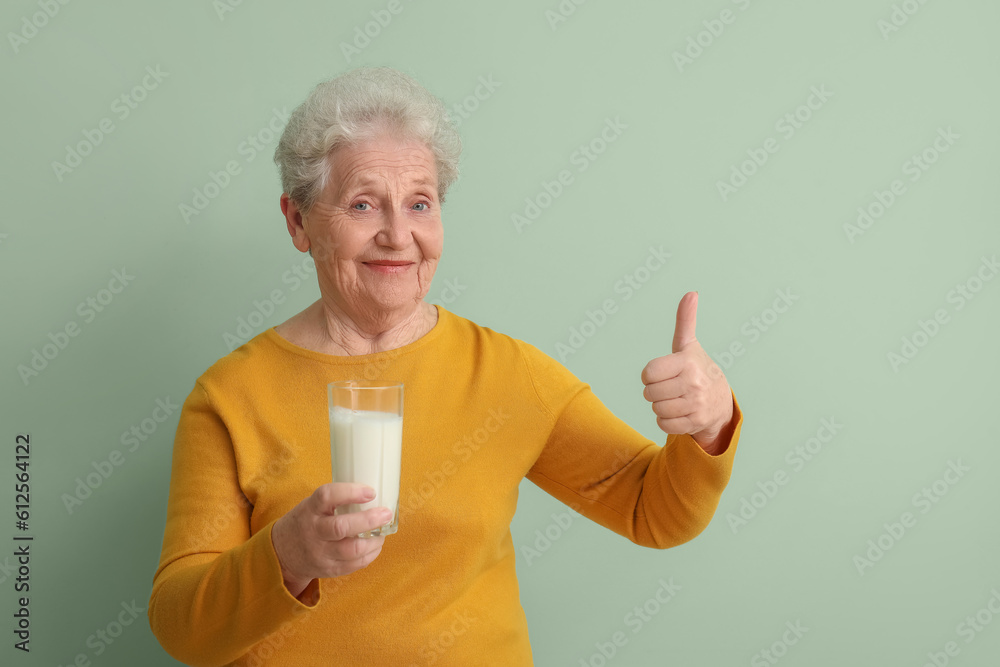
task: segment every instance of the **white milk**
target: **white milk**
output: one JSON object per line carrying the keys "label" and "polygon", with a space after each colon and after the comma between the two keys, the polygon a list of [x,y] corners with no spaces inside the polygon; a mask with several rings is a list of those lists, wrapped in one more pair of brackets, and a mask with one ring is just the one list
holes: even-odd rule
{"label": "white milk", "polygon": [[357,512],[376,507],[387,507],[395,513],[398,506],[402,432],[402,416],[392,413],[359,410],[355,411],[341,407],[333,407],[330,412],[331,436],[331,450],[334,482],[351,482],[369,485],[376,491],[375,499],[366,503],[349,505],[338,510],[342,513]]}

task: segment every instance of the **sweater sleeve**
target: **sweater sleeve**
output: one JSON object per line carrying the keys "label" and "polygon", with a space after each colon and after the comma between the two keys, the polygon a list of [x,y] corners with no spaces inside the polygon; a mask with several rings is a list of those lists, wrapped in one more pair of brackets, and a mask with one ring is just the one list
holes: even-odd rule
{"label": "sweater sleeve", "polygon": [[228,429],[214,408],[206,389],[199,381],[183,405],[174,444],[166,523],[160,562],[154,578],[148,613],[151,629],[165,650],[174,658],[194,666],[215,666],[230,663],[304,611],[308,612],[318,601],[318,583],[315,579],[298,600],[285,589],[279,563],[271,541],[272,522],[251,535],[250,522],[252,507],[240,489],[235,453]]}
{"label": "sweater sleeve", "polygon": [[662,448],[619,419],[593,394],[592,390],[558,362],[526,343],[520,345],[538,400],[551,417],[552,427],[543,450],[526,477],[546,492],[592,520],[642,546],[663,549],[685,543],[701,533],[713,517],[731,473],[743,416],[733,394],[735,427],[725,450],[718,457],[707,454],[690,435],[670,434]]}

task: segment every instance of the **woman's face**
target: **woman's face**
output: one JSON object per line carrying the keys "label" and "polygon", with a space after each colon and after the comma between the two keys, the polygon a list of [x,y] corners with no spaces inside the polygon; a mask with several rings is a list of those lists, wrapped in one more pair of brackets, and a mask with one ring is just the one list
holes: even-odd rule
{"label": "woman's face", "polygon": [[351,315],[375,319],[415,309],[428,291],[443,248],[443,232],[439,209],[437,176],[433,153],[422,143],[386,137],[336,149],[332,155],[332,167],[328,184],[293,236],[297,249],[312,250],[322,295]]}

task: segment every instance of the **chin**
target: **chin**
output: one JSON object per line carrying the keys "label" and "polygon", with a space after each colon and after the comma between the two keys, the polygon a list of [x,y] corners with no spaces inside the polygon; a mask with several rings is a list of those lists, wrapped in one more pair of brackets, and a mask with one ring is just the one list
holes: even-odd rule
{"label": "chin", "polygon": [[403,297],[397,294],[383,295],[374,296],[365,301],[366,309],[372,312],[381,312],[386,313],[393,312],[410,308],[419,307],[421,299],[412,297]]}

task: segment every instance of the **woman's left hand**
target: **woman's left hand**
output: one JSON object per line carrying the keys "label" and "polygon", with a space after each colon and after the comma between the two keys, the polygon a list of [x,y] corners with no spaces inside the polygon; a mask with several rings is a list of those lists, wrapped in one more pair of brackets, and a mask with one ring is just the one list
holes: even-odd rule
{"label": "woman's left hand", "polygon": [[729,427],[734,413],[731,389],[722,371],[699,344],[695,336],[698,292],[688,292],[681,300],[678,306],[671,354],[651,360],[642,371],[642,381],[645,386],[643,396],[652,403],[658,426],[669,434],[690,434],[707,453],[716,454],[726,445],[731,434]]}

